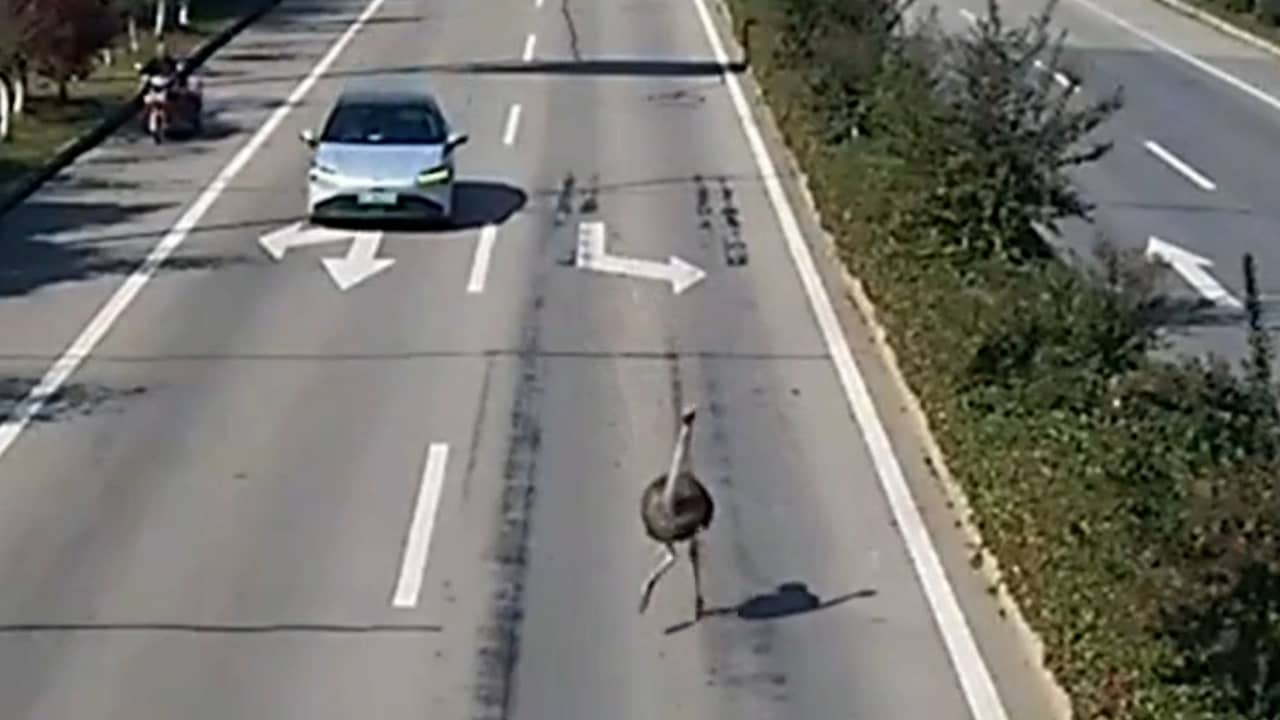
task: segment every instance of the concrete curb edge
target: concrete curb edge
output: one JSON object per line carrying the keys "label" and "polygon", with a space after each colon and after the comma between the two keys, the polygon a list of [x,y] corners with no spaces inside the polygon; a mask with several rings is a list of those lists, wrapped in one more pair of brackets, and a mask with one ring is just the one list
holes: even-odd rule
{"label": "concrete curb edge", "polygon": [[[131,119],[141,108],[141,91],[112,111],[95,126],[78,137],[66,143],[38,170],[29,175],[8,192],[0,195],[0,219],[26,200],[47,182],[85,153],[97,146]],[[213,54],[246,28],[279,4],[283,0],[262,0],[257,8],[241,17],[213,37],[202,43],[187,59],[188,73],[202,66]]]}

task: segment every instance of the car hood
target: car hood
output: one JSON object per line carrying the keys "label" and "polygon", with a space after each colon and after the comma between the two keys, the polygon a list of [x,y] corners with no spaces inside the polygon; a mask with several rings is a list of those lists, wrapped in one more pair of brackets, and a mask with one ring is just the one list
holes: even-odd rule
{"label": "car hood", "polygon": [[444,160],[444,146],[427,145],[354,145],[322,144],[316,153],[316,163],[334,169],[339,175],[372,180],[400,180],[413,177],[422,172],[439,166]]}

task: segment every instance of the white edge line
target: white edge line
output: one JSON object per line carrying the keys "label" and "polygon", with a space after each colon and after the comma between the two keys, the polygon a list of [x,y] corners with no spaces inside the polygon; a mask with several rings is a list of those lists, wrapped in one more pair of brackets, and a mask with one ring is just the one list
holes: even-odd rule
{"label": "white edge line", "polygon": [[231,182],[329,67],[355,35],[379,9],[386,0],[373,0],[291,93],[284,104],[276,110],[232,159],[206,187],[145,258],[98,311],[67,349],[46,372],[40,381],[0,425],[0,459],[7,452],[23,430],[97,346],[159,268],[180,245]]}
{"label": "white edge line", "polygon": [[[737,77],[730,73],[722,73],[734,106],[800,278],[849,403],[869,449],[879,479],[955,669],[970,712],[976,720],[1008,720],[989,670],[981,655],[902,472],[889,439],[843,332],[789,201],[773,167],[773,163]],[[724,66],[729,62],[705,0],[689,0],[694,4],[717,62]]]}
{"label": "white edge line", "polygon": [[1080,5],[1105,18],[1155,47],[1166,52],[1267,105],[1276,111],[1280,111],[1280,100],[1237,77],[1178,48],[1088,0],[1075,0]]}
{"label": "white edge line", "polygon": [[530,32],[527,36],[522,56],[522,60],[525,62],[529,62],[533,60],[536,44],[536,35]]}
{"label": "white edge line", "polygon": [[497,229],[496,225],[488,224],[482,228],[475,250],[467,292],[473,294],[483,292],[488,269],[496,239]]}
{"label": "white edge line", "polygon": [[402,557],[401,566],[392,602],[395,608],[413,608],[417,605],[429,552],[433,528],[442,492],[449,448],[446,443],[437,442],[430,445],[424,465],[419,490]]}
{"label": "white edge line", "polygon": [[1171,152],[1153,140],[1144,140],[1144,147],[1152,154],[1197,186],[1206,191],[1216,191],[1216,185],[1211,180]]}
{"label": "white edge line", "polygon": [[521,111],[521,106],[518,102],[510,107],[505,127],[503,141],[504,145],[510,146],[515,142]]}

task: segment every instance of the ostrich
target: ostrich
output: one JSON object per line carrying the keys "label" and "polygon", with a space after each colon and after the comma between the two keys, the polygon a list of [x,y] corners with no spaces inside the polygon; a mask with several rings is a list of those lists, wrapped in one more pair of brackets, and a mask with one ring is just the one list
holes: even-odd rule
{"label": "ostrich", "polygon": [[697,533],[710,527],[714,511],[714,502],[709,492],[695,476],[691,468],[690,453],[691,434],[696,408],[690,407],[682,414],[679,431],[668,472],[659,476],[648,484],[642,494],[640,508],[642,521],[648,536],[662,545],[663,557],[643,584],[639,612],[644,613],[656,583],[677,560],[675,543],[688,541],[694,580],[696,617],[700,618],[704,610],[704,602],[701,590]]}

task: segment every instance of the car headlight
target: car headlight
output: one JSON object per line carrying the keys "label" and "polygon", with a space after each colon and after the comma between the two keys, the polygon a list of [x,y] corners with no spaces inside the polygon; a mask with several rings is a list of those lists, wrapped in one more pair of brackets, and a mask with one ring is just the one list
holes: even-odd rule
{"label": "car headlight", "polygon": [[336,176],[338,173],[337,169],[331,166],[320,163],[313,163],[312,168],[317,172],[325,175]]}
{"label": "car headlight", "polygon": [[431,185],[449,181],[453,175],[453,168],[447,165],[443,165],[432,169],[421,172],[416,176],[416,181],[418,185]]}

